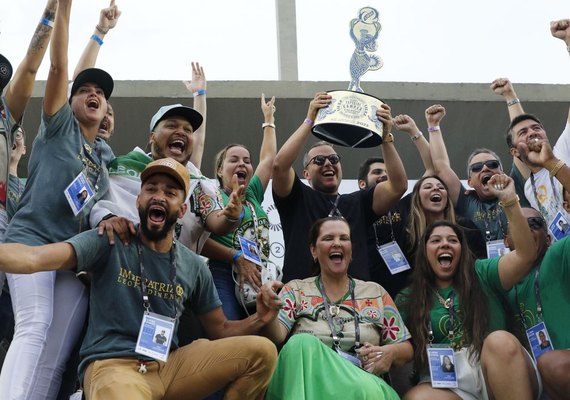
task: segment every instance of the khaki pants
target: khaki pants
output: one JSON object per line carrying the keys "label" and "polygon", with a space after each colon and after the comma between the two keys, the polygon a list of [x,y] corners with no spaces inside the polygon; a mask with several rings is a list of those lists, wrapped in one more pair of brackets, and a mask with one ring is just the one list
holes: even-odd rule
{"label": "khaki pants", "polygon": [[84,380],[84,392],[87,400],[136,400],[201,399],[227,386],[224,399],[262,399],[276,364],[277,352],[272,342],[259,336],[241,336],[210,341],[205,339],[197,340],[170,353],[167,363],[157,361],[147,362],[147,374],[138,373],[139,363],[136,358],[122,358],[99,360],[90,363],[86,370]]}

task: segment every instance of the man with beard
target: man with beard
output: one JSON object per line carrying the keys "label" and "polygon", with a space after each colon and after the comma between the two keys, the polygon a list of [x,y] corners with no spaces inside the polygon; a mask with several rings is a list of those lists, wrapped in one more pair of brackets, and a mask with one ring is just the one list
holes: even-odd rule
{"label": "man with beard", "polygon": [[[119,241],[113,245],[94,230],[82,233],[66,241],[37,247],[20,244],[0,245],[0,269],[15,273],[31,273],[40,271],[76,268],[92,273],[89,326],[81,351],[80,373],[87,399],[151,398],[202,398],[226,385],[226,399],[260,399],[274,370],[277,355],[274,345],[268,340],[259,336],[229,337],[240,335],[253,335],[277,317],[278,308],[269,308],[263,302],[263,296],[258,296],[257,313],[242,321],[228,321],[224,315],[208,269],[200,258],[174,239],[174,223],[189,210],[185,200],[190,188],[188,170],[170,157],[150,162],[141,174],[141,189],[136,201],[141,223],[132,244],[128,246]],[[219,340],[200,340],[178,348],[177,319],[189,304],[211,336]],[[156,326],[172,326],[172,340],[164,354],[148,355],[153,348],[145,339],[152,341]]]}
{"label": "man with beard", "polygon": [[307,117],[297,130],[293,133],[276,155],[273,168],[273,180],[272,184],[273,196],[281,221],[285,246],[283,281],[287,282],[293,279],[302,279],[311,276],[312,258],[305,240],[310,227],[317,219],[331,215],[342,216],[348,220],[352,228],[354,248],[352,261],[349,267],[349,274],[355,278],[363,280],[370,280],[370,274],[367,253],[366,236],[367,228],[381,215],[385,214],[400,198],[407,189],[407,177],[402,163],[394,145],[391,131],[393,124],[389,106],[385,104],[376,112],[376,116],[383,124],[383,135],[382,150],[390,180],[380,183],[373,188],[340,195],[338,191],[342,178],[342,169],[339,156],[328,142],[318,142],[310,148],[303,160],[304,178],[308,180],[310,187],[304,184],[296,174],[292,166],[302,150],[311,133],[311,128],[319,110],[330,105],[332,97],[323,91],[315,95],[309,106]]}
{"label": "man with beard", "polygon": [[111,243],[115,243],[113,231],[127,244],[129,240],[129,234],[134,234],[134,226],[139,220],[134,204],[140,185],[140,174],[147,164],[153,160],[169,157],[186,166],[190,174],[191,188],[189,192],[188,205],[190,210],[180,222],[181,226],[177,230],[177,238],[189,248],[199,254],[204,243],[212,231],[223,236],[239,226],[242,207],[239,198],[243,189],[237,186],[228,204],[223,210],[216,186],[201,174],[200,170],[190,161],[193,150],[195,132],[199,129],[203,122],[203,116],[192,108],[178,104],[162,106],[151,119],[150,128],[150,154],[146,154],[139,148],[112,161],[109,166],[110,187],[104,198],[94,206],[90,216],[91,227],[98,227],[100,234],[108,233]]}

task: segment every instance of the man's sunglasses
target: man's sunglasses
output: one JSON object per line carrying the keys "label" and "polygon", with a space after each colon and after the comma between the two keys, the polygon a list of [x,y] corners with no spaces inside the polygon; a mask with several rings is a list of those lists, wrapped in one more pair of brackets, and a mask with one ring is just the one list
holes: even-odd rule
{"label": "man's sunglasses", "polygon": [[310,163],[311,164],[312,161],[316,166],[320,166],[324,165],[327,159],[328,159],[331,164],[334,165],[338,164],[340,160],[340,156],[337,154],[331,154],[327,156],[323,155],[317,155],[310,159],[305,166],[306,169]]}
{"label": "man's sunglasses", "polygon": [[539,230],[541,229],[546,230],[546,221],[541,217],[530,217],[526,219],[529,227],[534,230]]}
{"label": "man's sunglasses", "polygon": [[470,169],[471,173],[476,173],[482,170],[484,165],[485,166],[490,169],[496,169],[500,167],[500,164],[498,160],[486,160],[488,161],[472,163],[469,167],[469,171]]}

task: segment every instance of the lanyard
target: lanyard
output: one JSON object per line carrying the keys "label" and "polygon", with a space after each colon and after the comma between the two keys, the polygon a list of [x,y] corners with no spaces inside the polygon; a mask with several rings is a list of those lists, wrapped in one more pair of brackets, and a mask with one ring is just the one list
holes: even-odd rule
{"label": "lanyard", "polygon": [[[150,305],[147,287],[147,284],[145,278],[144,265],[142,259],[142,249],[140,237],[137,234],[137,238],[136,242],[138,254],[140,271],[141,277],[141,287],[143,303],[146,313],[150,312]],[[173,239],[172,245],[170,251],[170,280],[172,285],[174,296],[176,296],[176,253],[175,249],[176,247],[176,243]],[[174,314],[173,319],[176,319],[177,314],[176,305],[176,300],[174,300]]]}
{"label": "lanyard", "polygon": [[[502,212],[500,207],[496,203],[494,208],[487,209],[486,211],[483,207],[480,203],[481,209],[481,215],[483,219],[485,226],[485,238],[486,242],[491,242],[491,233],[489,223],[490,218],[489,213],[495,210],[497,211],[497,222],[503,237],[505,237],[505,231],[504,231],[501,219],[501,214]],[[498,235],[496,239],[501,239]]]}
{"label": "lanyard", "polygon": [[[391,236],[391,241],[394,242],[396,241],[394,232],[393,227],[392,216],[392,212],[388,210],[388,215],[387,213],[390,228]],[[379,248],[380,244],[378,240],[377,227],[379,224],[378,222],[374,222],[373,225],[374,235],[377,248],[378,246]]]}
{"label": "lanyard", "polygon": [[[103,166],[103,161],[101,155],[101,148],[96,146],[92,147],[89,143],[84,143],[81,150],[83,156],[82,158],[83,170],[86,177],[90,182],[89,176],[89,166],[87,160],[93,164],[93,171],[95,175],[95,181],[89,183],[93,184],[93,188],[96,193],[99,189],[99,184],[101,177],[101,170]],[[93,150],[95,150],[96,159],[93,155]]]}
{"label": "lanyard", "polygon": [[[539,321],[543,321],[542,310],[541,296],[540,295],[539,281],[540,263],[536,268],[535,272],[534,285],[535,295],[537,306],[537,314]],[[515,286],[515,299],[519,313],[519,317],[525,329],[527,328],[524,316],[523,311],[522,305],[519,300],[517,286]]]}
{"label": "lanyard", "polygon": [[254,239],[256,243],[258,246],[260,245],[258,235],[258,226],[259,224],[257,216],[253,204],[249,201],[246,200],[246,204],[251,214],[253,225],[253,229]]}
{"label": "lanyard", "polygon": [[[540,211],[543,216],[548,216],[548,212],[544,206],[540,203],[538,197],[538,193],[535,181],[534,173],[531,173],[530,176],[531,184],[533,192],[534,197],[537,205]],[[553,177],[550,175],[551,186],[554,197],[556,209],[562,209],[562,205],[558,196]]]}
{"label": "lanyard", "polygon": [[[328,324],[332,334],[333,342],[335,348],[340,348],[340,340],[335,329],[332,316],[330,310],[331,306],[328,299],[324,285],[320,276],[319,277],[319,288],[323,297],[325,312]],[[355,299],[354,288],[354,284],[352,279],[349,275],[349,289],[353,308],[355,313],[354,317],[355,329],[355,346],[356,348],[360,347],[360,340],[359,317]],[[338,310],[338,306],[335,303],[335,305]]]}
{"label": "lanyard", "polygon": [[[447,309],[448,313],[450,326],[448,332],[448,338],[452,347],[455,334],[454,329],[455,319],[458,318],[457,314],[454,308],[455,301],[454,300],[455,295],[454,290],[450,292],[448,299],[443,299],[443,297],[438,293],[436,289],[432,289],[438,298],[438,301]],[[428,340],[431,345],[434,338],[431,317],[428,320]]]}
{"label": "lanyard", "polygon": [[342,218],[343,216],[339,209],[338,208],[338,203],[341,195],[337,194],[336,198],[334,202],[334,204],[331,200],[331,202],[333,205],[328,215],[328,217],[336,216]]}

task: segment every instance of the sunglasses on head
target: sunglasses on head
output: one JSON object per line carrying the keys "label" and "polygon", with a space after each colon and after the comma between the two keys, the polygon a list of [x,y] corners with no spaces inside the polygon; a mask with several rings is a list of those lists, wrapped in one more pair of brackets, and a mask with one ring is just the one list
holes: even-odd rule
{"label": "sunglasses on head", "polygon": [[528,225],[530,228],[535,230],[546,229],[546,221],[541,217],[528,217],[527,220]]}
{"label": "sunglasses on head", "polygon": [[469,168],[472,173],[476,173],[482,170],[484,165],[485,166],[490,169],[496,169],[500,167],[500,164],[498,160],[486,160],[488,161],[481,162],[477,162],[470,165]]}
{"label": "sunglasses on head", "polygon": [[337,154],[331,154],[327,156],[323,155],[317,155],[310,159],[307,163],[305,167],[306,168],[312,161],[315,165],[320,166],[324,165],[327,159],[328,159],[331,164],[334,165],[338,164],[340,160],[340,156]]}

